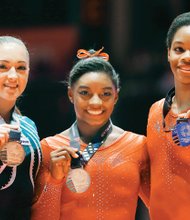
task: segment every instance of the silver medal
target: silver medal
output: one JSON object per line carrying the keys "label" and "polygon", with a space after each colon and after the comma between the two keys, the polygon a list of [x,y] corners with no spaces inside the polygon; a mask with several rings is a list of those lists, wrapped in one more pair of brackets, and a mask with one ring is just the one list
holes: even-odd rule
{"label": "silver medal", "polygon": [[82,168],[77,168],[75,169],[70,169],[66,180],[66,184],[69,190],[76,193],[82,193],[86,191],[89,188],[90,184],[90,177],[88,173]]}

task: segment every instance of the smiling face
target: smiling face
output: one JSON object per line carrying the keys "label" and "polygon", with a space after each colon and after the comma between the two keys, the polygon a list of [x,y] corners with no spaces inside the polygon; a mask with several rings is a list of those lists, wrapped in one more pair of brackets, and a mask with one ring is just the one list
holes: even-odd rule
{"label": "smiling face", "polygon": [[84,124],[91,126],[96,126],[100,127],[106,123],[110,117],[112,113],[115,104],[118,98],[118,93],[111,79],[106,73],[102,72],[90,72],[81,76],[75,83],[72,87],[68,89],[68,94],[71,101],[74,105],[76,115],[77,119],[79,125]]}
{"label": "smiling face", "polygon": [[190,26],[184,26],[179,29],[178,30],[174,36],[173,40],[172,41],[171,48],[168,49],[168,61],[170,62],[170,66],[172,71],[174,75],[175,84],[179,84],[177,83],[184,84],[190,84]]}
{"label": "smiling face", "polygon": [[3,100],[9,101],[14,103],[18,97],[22,94],[27,84],[29,72],[29,60],[28,53],[25,47],[16,43],[8,42],[10,43],[6,43],[0,44],[0,101]]}

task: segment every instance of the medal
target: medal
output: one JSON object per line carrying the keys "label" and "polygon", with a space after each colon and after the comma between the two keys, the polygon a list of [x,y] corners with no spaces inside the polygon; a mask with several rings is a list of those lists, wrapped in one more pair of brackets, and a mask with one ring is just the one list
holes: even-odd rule
{"label": "medal", "polygon": [[25,157],[25,152],[23,148],[20,143],[16,142],[9,142],[5,144],[5,145],[0,152],[0,158],[3,163],[11,167],[20,165],[23,161]]}
{"label": "medal", "polygon": [[21,135],[20,131],[15,130],[11,130],[9,134],[9,142],[8,142],[5,144],[0,152],[0,160],[5,164],[10,167],[16,166],[20,165],[23,161],[25,157],[25,152],[22,146],[19,141],[20,141],[20,137]]}
{"label": "medal", "polygon": [[177,123],[172,131],[172,138],[177,145],[184,147],[190,145],[190,119],[182,118],[181,118],[177,120]]}
{"label": "medal", "polygon": [[69,190],[76,193],[82,193],[86,191],[89,188],[90,184],[90,177],[88,173],[82,168],[76,168],[74,169],[70,169],[66,180],[66,184]]}

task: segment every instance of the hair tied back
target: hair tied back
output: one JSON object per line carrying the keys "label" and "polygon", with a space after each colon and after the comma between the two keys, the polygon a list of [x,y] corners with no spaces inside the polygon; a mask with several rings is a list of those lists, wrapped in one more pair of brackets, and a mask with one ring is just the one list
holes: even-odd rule
{"label": "hair tied back", "polygon": [[84,49],[79,49],[77,52],[77,57],[80,59],[84,59],[92,57],[99,57],[107,61],[109,60],[109,55],[106,53],[101,51],[105,48],[103,46],[100,50],[96,51],[92,52],[94,53],[88,51]]}

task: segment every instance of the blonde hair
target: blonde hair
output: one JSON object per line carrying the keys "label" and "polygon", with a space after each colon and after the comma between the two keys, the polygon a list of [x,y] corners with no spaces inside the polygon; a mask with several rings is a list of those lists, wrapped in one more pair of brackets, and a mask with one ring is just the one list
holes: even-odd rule
{"label": "blonde hair", "polygon": [[23,46],[26,50],[28,57],[29,60],[29,52],[24,42],[20,39],[16,37],[10,36],[0,36],[0,44],[4,45],[2,44],[7,43],[13,43]]}

